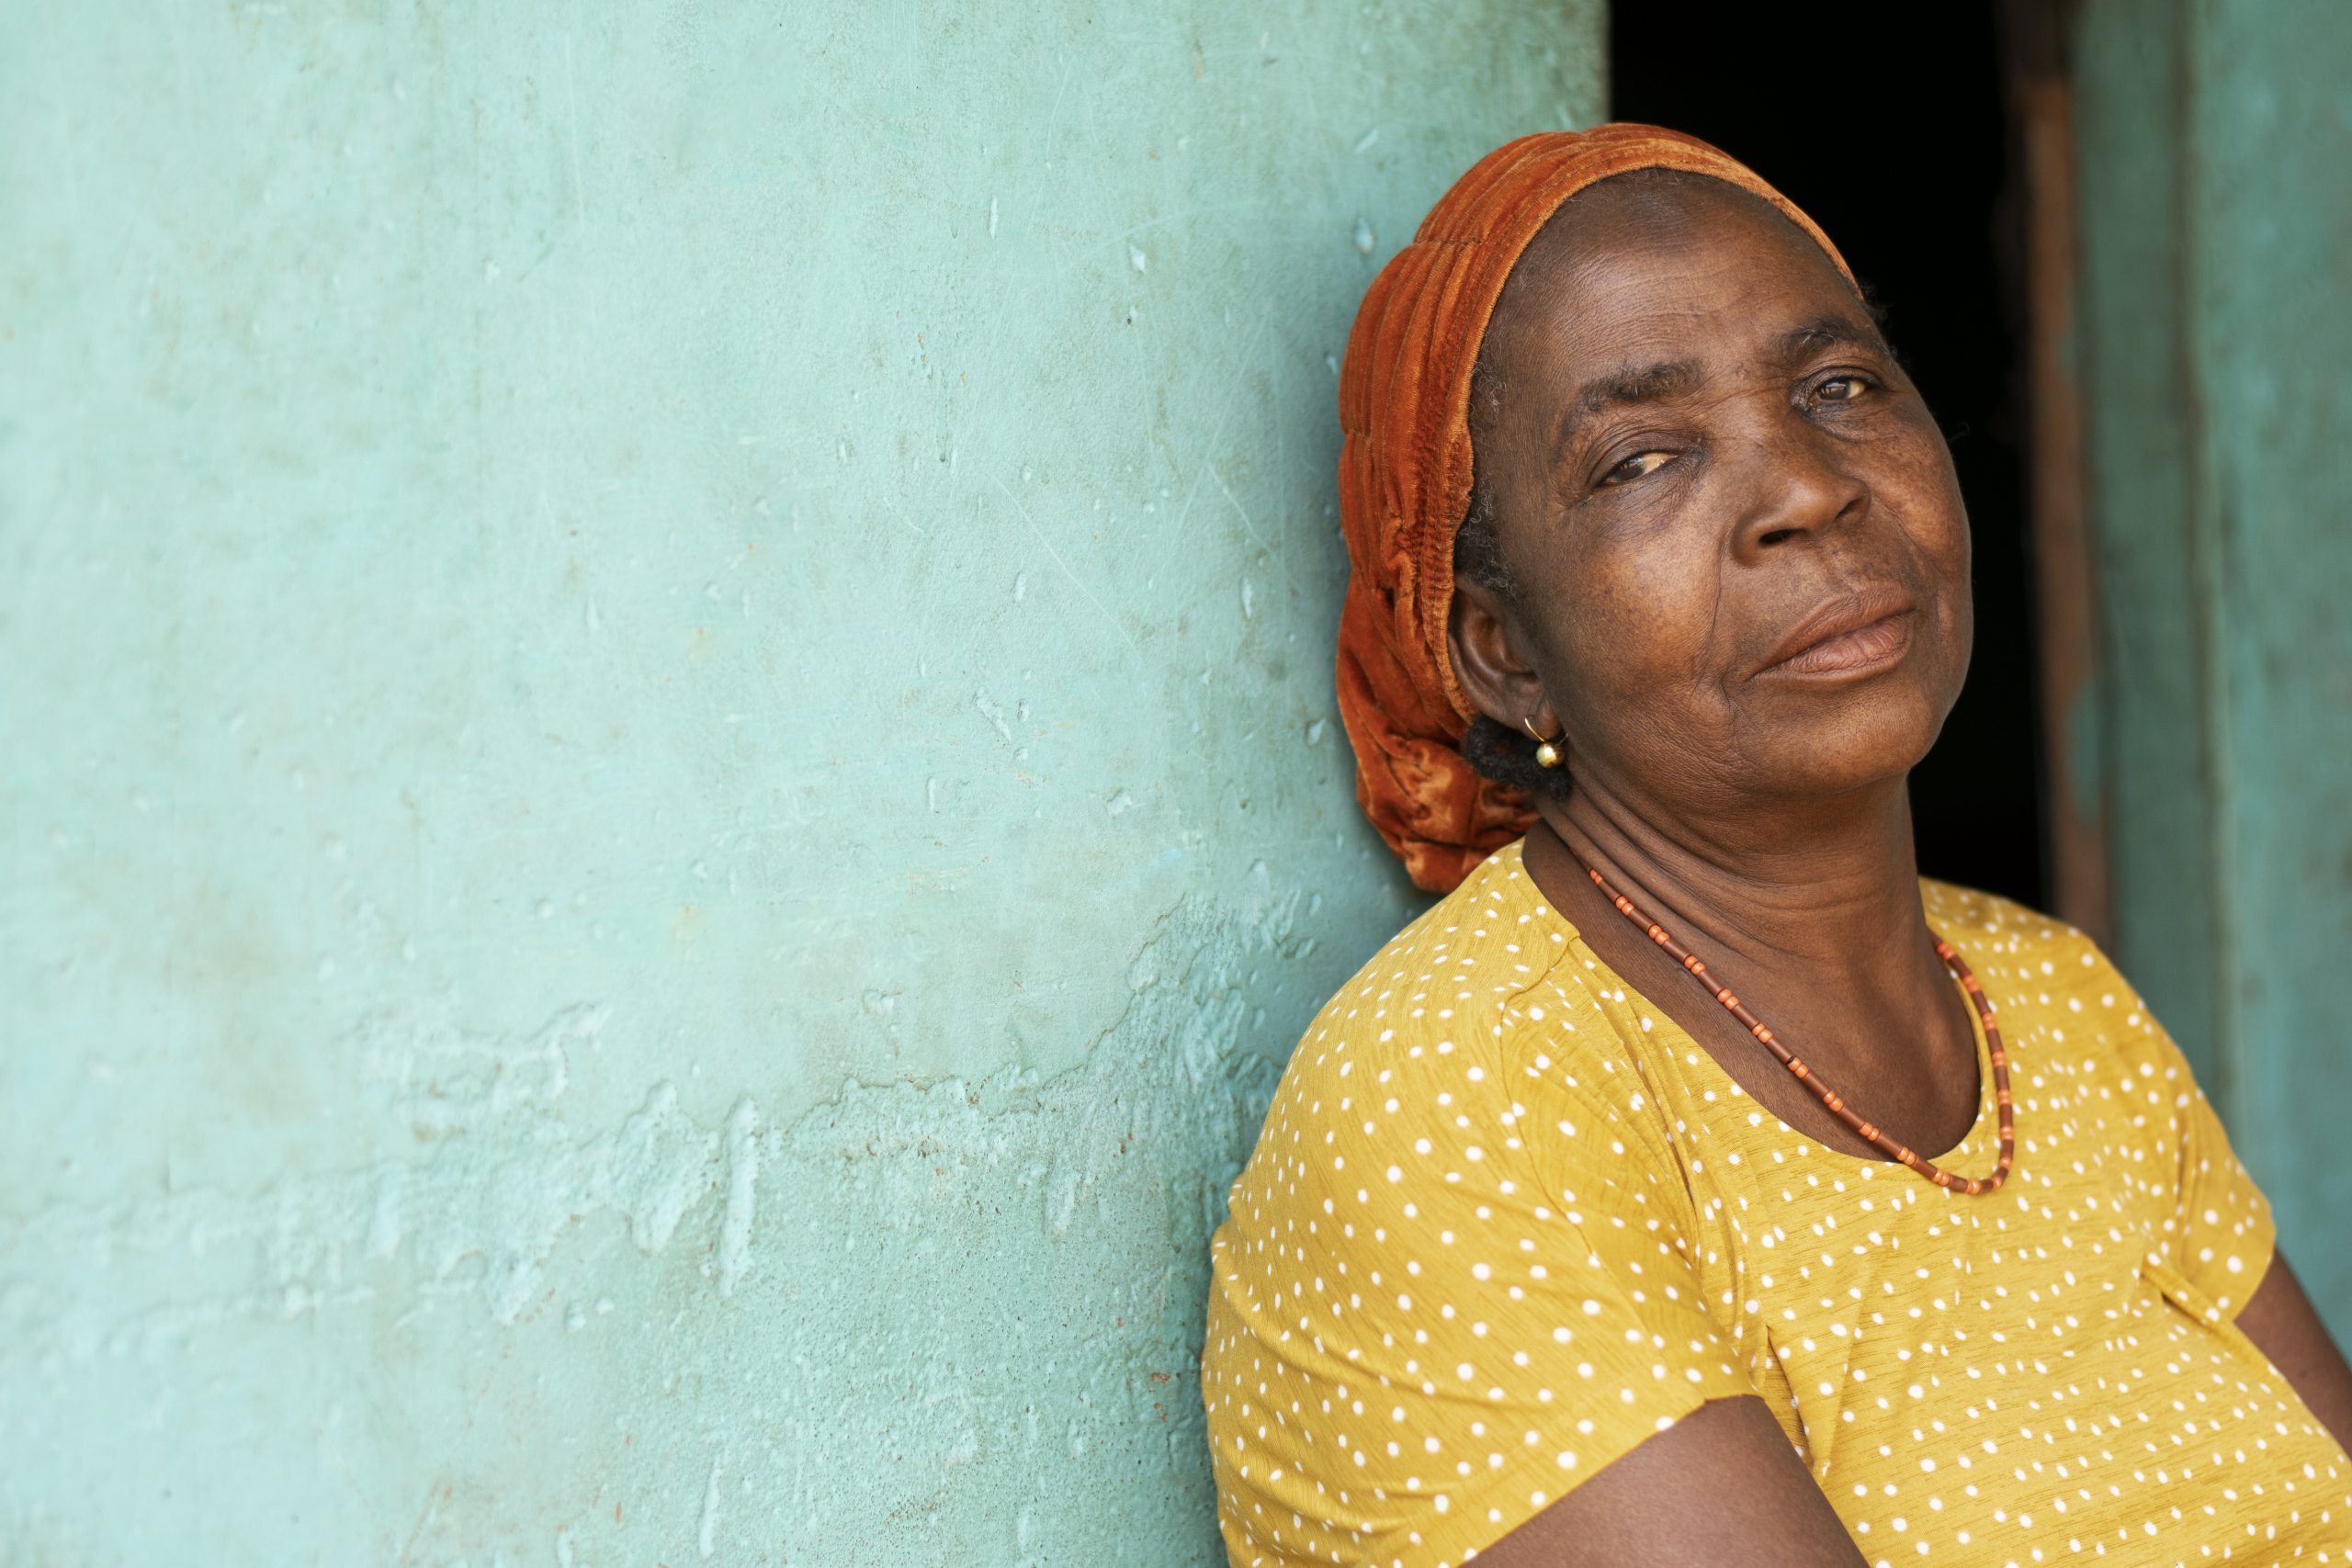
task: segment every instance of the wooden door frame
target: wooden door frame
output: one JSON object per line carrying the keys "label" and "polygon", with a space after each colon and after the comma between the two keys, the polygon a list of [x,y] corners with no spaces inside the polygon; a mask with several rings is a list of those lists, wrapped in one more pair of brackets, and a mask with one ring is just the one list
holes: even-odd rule
{"label": "wooden door frame", "polygon": [[2012,143],[2012,177],[2018,197],[2025,349],[2022,358],[2030,547],[2037,615],[2043,784],[2044,861],[2052,911],[2109,945],[2113,931],[2106,818],[2099,770],[2098,616],[2096,556],[2089,525],[2083,403],[2075,356],[2078,259],[2074,96],[2069,47],[2076,6],[2069,0],[2003,0],[2001,20]]}

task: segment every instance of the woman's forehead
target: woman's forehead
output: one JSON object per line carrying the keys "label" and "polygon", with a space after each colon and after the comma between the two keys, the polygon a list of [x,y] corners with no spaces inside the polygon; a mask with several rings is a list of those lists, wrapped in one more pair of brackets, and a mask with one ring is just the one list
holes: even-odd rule
{"label": "woman's forehead", "polygon": [[1720,181],[1691,178],[1637,186],[1605,181],[1565,206],[1528,249],[1503,292],[1488,331],[1513,357],[1535,357],[1547,363],[1651,356],[1671,348],[1675,357],[1702,360],[1802,351],[1832,337],[1876,338],[1875,329],[1850,285],[1816,243],[1766,203]]}

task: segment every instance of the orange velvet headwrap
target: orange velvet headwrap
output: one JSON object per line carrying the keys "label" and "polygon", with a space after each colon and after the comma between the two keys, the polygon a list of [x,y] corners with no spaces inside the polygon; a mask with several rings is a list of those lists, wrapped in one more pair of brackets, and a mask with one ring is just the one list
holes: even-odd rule
{"label": "orange velvet headwrap", "polygon": [[1533,813],[1519,792],[1476,775],[1459,748],[1475,711],[1456,682],[1448,648],[1454,537],[1471,502],[1470,382],[1482,339],[1511,267],[1537,232],[1568,198],[1599,180],[1641,168],[1674,168],[1722,180],[1766,199],[1815,240],[1851,281],[1842,257],[1806,216],[1744,165],[1698,139],[1646,125],[1623,123],[1521,137],[1484,157],[1439,200],[1408,244],[1374,278],[1354,321],[1340,380],[1341,518],[1351,566],[1339,636],[1338,704],[1358,761],[1357,800],[1419,886],[1448,892],[1483,858],[1527,829]]}

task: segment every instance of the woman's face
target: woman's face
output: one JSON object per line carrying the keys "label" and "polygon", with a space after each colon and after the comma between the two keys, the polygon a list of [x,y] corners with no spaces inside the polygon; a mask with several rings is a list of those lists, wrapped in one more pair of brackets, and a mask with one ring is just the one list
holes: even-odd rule
{"label": "woman's face", "polygon": [[1932,744],[1964,678],[1973,636],[1967,522],[1945,441],[1854,293],[1817,246],[1762,202],[1717,181],[1601,185],[1579,196],[1529,247],[1504,290],[1487,341],[1491,398],[1474,419],[1511,593],[1458,584],[1452,629],[1456,671],[1481,709],[1510,728],[1564,728],[1576,777],[1628,793],[1705,806],[1829,795],[1905,773]]}

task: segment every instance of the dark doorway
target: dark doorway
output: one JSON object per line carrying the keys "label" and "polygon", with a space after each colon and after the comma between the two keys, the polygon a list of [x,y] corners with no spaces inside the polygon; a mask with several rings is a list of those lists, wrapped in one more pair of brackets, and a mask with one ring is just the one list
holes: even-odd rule
{"label": "dark doorway", "polygon": [[1922,873],[2047,908],[2041,811],[2040,727],[2025,483],[2017,221],[2007,196],[2010,165],[2001,40],[1992,4],[1919,9],[1896,26],[1800,25],[1786,8],[1762,6],[1690,8],[1622,1],[1611,6],[1610,63],[1612,118],[1662,124],[1712,141],[1769,178],[1829,232],[1884,312],[1888,333],[1949,437],[1973,528],[1977,633],[1969,682],[1935,750],[1914,775],[1912,793]]}

